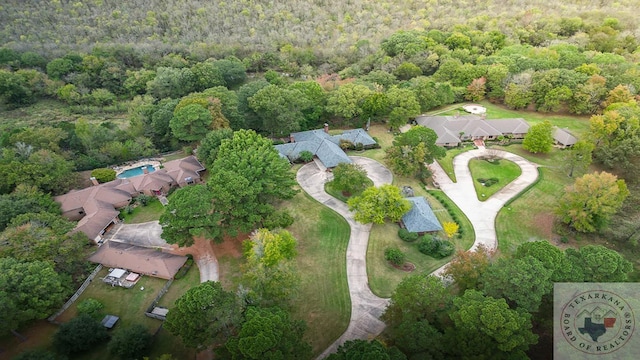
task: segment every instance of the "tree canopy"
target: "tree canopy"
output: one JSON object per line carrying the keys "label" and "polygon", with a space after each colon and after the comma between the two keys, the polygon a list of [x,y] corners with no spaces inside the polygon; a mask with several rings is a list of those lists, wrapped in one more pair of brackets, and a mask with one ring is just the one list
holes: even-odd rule
{"label": "tree canopy", "polygon": [[66,355],[79,353],[87,350],[109,338],[109,334],[107,333],[106,329],[98,320],[94,319],[87,315],[79,315],[68,322],[62,325],[54,335],[53,340],[54,347],[61,353]]}
{"label": "tree canopy", "polygon": [[359,194],[366,188],[370,181],[367,176],[366,170],[361,166],[354,164],[341,163],[333,169],[333,176],[332,184],[336,189],[340,190],[344,193],[350,194]]}
{"label": "tree canopy", "polygon": [[304,321],[292,320],[288,312],[276,307],[269,308],[249,307],[246,312],[244,321],[238,334],[230,338],[226,344],[226,348],[235,360],[252,359],[258,360],[262,359],[269,360],[302,360],[311,358],[311,347],[303,338],[306,327]]}
{"label": "tree canopy", "polygon": [[399,188],[393,185],[388,184],[378,187],[370,187],[364,190],[361,195],[355,196],[348,200],[348,205],[350,210],[355,212],[355,220],[362,223],[371,223],[380,224],[384,223],[387,219],[393,222],[398,222],[404,214],[410,210],[411,206],[410,202],[403,197]]}
{"label": "tree canopy", "polygon": [[68,292],[66,284],[61,276],[57,274],[49,263],[41,261],[22,262],[9,257],[2,257],[0,261],[0,316],[3,320],[0,324],[0,333],[6,333],[10,330],[14,330],[32,320],[46,318],[56,307],[61,305]]}
{"label": "tree canopy", "polygon": [[219,282],[208,281],[190,289],[178,299],[165,320],[164,327],[173,334],[181,337],[182,341],[186,346],[198,349],[203,349],[210,345],[219,345],[223,343],[233,334],[241,319],[241,310],[240,303],[234,294],[223,289]]}
{"label": "tree canopy", "polygon": [[524,149],[532,153],[547,153],[551,150],[553,143],[553,125],[547,119],[543,122],[532,126],[527,133],[522,144]]}
{"label": "tree canopy", "polygon": [[387,159],[395,173],[407,176],[413,176],[418,175],[426,170],[425,164],[429,164],[445,155],[445,149],[435,144],[437,139],[437,135],[434,130],[421,126],[415,126],[408,131],[397,136],[393,141],[393,145],[387,149]]}
{"label": "tree canopy", "polygon": [[611,216],[617,212],[626,198],[629,194],[625,181],[617,178],[616,176],[606,172],[598,172],[591,174],[586,174],[576,180],[573,186],[567,188],[564,194],[559,201],[556,212],[562,222],[581,232],[593,232],[603,228]]}
{"label": "tree canopy", "polygon": [[210,171],[210,176],[206,186],[211,190],[215,207],[215,213],[220,216],[220,223],[226,233],[235,234],[239,232],[247,232],[253,229],[275,210],[273,205],[278,201],[293,197],[296,192],[293,187],[296,183],[287,161],[281,158],[271,142],[267,139],[250,130],[239,130],[234,133],[231,139],[222,140],[217,156]]}
{"label": "tree canopy", "polygon": [[221,235],[220,220],[220,216],[214,211],[213,198],[212,192],[204,185],[200,184],[186,187],[179,189],[173,193],[169,202],[159,220],[163,230],[161,237],[171,244],[177,244],[180,246],[189,246],[193,244],[194,240],[194,236],[203,236],[209,239],[216,239]]}

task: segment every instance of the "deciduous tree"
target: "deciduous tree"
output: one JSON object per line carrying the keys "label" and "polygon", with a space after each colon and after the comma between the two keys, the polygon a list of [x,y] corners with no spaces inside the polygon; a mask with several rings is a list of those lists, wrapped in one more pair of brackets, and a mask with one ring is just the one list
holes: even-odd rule
{"label": "deciduous tree", "polygon": [[577,250],[568,248],[565,252],[566,257],[578,274],[583,275],[570,280],[576,282],[624,282],[628,280],[628,276],[633,270],[633,265],[614,250],[609,249],[601,245],[586,245]]}
{"label": "deciduous tree", "polygon": [[377,340],[368,341],[364,340],[350,340],[339,346],[336,352],[328,356],[327,360],[353,360],[357,359],[388,360],[392,360],[389,354],[389,350],[381,343]]}
{"label": "deciduous tree", "polygon": [[108,345],[108,349],[111,354],[122,360],[134,360],[142,358],[150,347],[152,340],[152,335],[150,334],[145,326],[138,324],[133,325],[122,329],[118,329],[113,336]]}
{"label": "deciduous tree", "polygon": [[349,83],[340,86],[328,94],[326,110],[330,113],[336,116],[339,116],[345,119],[352,119],[360,116],[363,112],[362,106],[365,100],[373,93],[370,89],[363,85]]}
{"label": "deciduous tree", "polygon": [[176,301],[175,305],[168,314],[163,326],[173,334],[181,337],[182,341],[186,346],[198,349],[202,349],[211,345],[221,345],[234,333],[241,320],[241,306],[236,296],[231,292],[225,291],[219,282],[207,281],[189,290]]}
{"label": "deciduous tree", "polygon": [[543,296],[550,294],[553,286],[550,279],[552,275],[552,270],[546,268],[542,262],[531,256],[527,256],[516,259],[504,260],[499,260],[495,263],[490,265],[484,273],[481,278],[484,293],[495,298],[505,298],[512,308],[521,308],[530,313],[537,312],[541,304]]}
{"label": "deciduous tree", "polygon": [[619,210],[627,196],[629,195],[629,191],[624,180],[619,180],[616,176],[606,172],[587,174],[577,179],[573,186],[567,188],[556,209],[556,213],[562,222],[581,232],[594,232],[602,228],[613,214]]}
{"label": "deciduous tree", "polygon": [[397,136],[393,142],[393,146],[387,149],[387,158],[391,166],[396,173],[407,176],[418,175],[426,170],[425,165],[445,155],[445,149],[435,144],[437,139],[437,134],[431,129],[417,125],[408,131]]}
{"label": "deciduous tree", "polygon": [[504,299],[497,299],[486,296],[476,290],[467,290],[463,296],[454,299],[454,310],[450,313],[450,317],[454,324],[453,328],[448,329],[445,334],[446,349],[449,356],[461,358],[526,358],[525,353],[531,345],[537,343],[537,336],[532,333],[531,315],[523,311],[511,310]]}
{"label": "deciduous tree", "polygon": [[462,294],[468,289],[479,289],[480,278],[490,264],[490,258],[493,254],[485,247],[481,245],[474,251],[458,251],[450,263],[446,267],[444,271],[444,275],[451,277],[460,291]]}
{"label": "deciduous tree", "polygon": [[180,246],[191,246],[194,240],[194,236],[203,236],[209,239],[217,239],[221,233],[220,224],[219,226],[220,216],[214,211],[214,206],[212,201],[213,195],[209,189],[204,185],[199,184],[178,189],[172,196],[170,200],[159,220],[163,230],[161,235],[169,244],[177,244]]}
{"label": "deciduous tree", "polygon": [[459,225],[457,223],[453,222],[445,222],[441,225],[443,225],[443,229],[445,233],[448,238],[451,238],[457,234],[459,229]]}
{"label": "deciduous tree", "polygon": [[67,355],[79,353],[89,349],[103,341],[107,340],[109,336],[105,328],[99,321],[92,318],[87,315],[79,315],[68,322],[60,326],[59,330],[54,335],[53,340],[53,344],[57,351]]}
{"label": "deciduous tree", "polygon": [[257,134],[251,130],[239,130],[234,133],[233,138],[223,140],[219,148],[217,157],[210,170],[210,177],[207,184],[212,192],[215,205],[215,212],[220,215],[221,225],[227,233],[236,234],[240,231],[245,232],[251,231],[268,215],[274,212],[274,202],[293,197],[296,192],[293,187],[296,183],[287,161],[281,158],[271,141]]}
{"label": "deciduous tree", "polygon": [[355,195],[360,194],[368,185],[370,181],[367,176],[366,170],[361,165],[342,163],[334,168],[333,173],[334,177],[332,183],[335,188],[342,191],[344,194]]}
{"label": "deciduous tree", "polygon": [[406,122],[420,114],[420,105],[414,92],[409,89],[403,89],[395,87],[386,92],[386,97],[391,110],[390,111],[388,117],[389,119],[388,124],[391,129],[396,129],[408,123]]}
{"label": "deciduous tree", "polygon": [[547,153],[552,149],[553,143],[553,126],[547,119],[543,122],[532,126],[531,127],[525,137],[522,145],[524,149],[532,153]]}
{"label": "deciduous tree", "polygon": [[201,142],[197,149],[197,157],[200,162],[205,165],[206,168],[211,168],[217,156],[218,150],[221,144],[224,139],[231,139],[233,136],[233,131],[228,128],[223,128],[215,130],[209,132]]}
{"label": "deciduous tree", "polygon": [[311,346],[302,338],[307,325],[302,321],[291,319],[289,313],[282,309],[275,307],[269,308],[249,307],[245,315],[245,319],[238,334],[227,341],[226,348],[231,354],[233,359],[242,360],[247,359],[264,360],[302,360],[311,358]]}
{"label": "deciduous tree", "polygon": [[197,141],[202,139],[208,132],[212,130],[212,126],[213,118],[209,110],[198,104],[191,104],[175,110],[174,115],[170,122],[171,130],[175,137],[183,141]]}
{"label": "deciduous tree", "polygon": [[411,206],[409,201],[404,199],[399,188],[393,185],[386,184],[379,187],[370,187],[364,190],[361,195],[353,197],[348,200],[349,209],[355,212],[355,220],[362,223],[371,223],[380,224],[384,223],[387,219],[393,222],[398,222],[404,214],[410,210]]}
{"label": "deciduous tree", "polygon": [[275,85],[270,85],[261,89],[248,99],[250,108],[262,119],[262,129],[268,132],[272,135],[285,136],[293,132],[300,131],[302,123],[305,123],[305,116],[303,111],[311,106],[311,103],[302,92],[294,89],[283,88]]}
{"label": "deciduous tree", "polygon": [[576,174],[580,175],[586,172],[592,161],[592,153],[594,149],[594,145],[586,140],[579,140],[569,149],[564,151],[564,166],[569,177],[573,177]]}
{"label": "deciduous tree", "polygon": [[35,319],[43,319],[50,315],[52,310],[61,305],[68,291],[64,284],[62,279],[54,270],[51,264],[43,261],[21,262],[13,258],[5,257],[0,259],[0,319],[0,333],[5,334]]}

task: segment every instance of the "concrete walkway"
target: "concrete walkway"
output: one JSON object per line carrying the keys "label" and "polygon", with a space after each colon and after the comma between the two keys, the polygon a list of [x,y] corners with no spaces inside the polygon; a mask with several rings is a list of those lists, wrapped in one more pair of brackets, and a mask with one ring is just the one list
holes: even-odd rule
{"label": "concrete walkway", "polygon": [[[481,148],[463,153],[455,157],[453,163],[457,183],[453,182],[437,162],[430,165],[434,179],[439,185],[441,190],[463,211],[470,221],[474,229],[475,235],[475,241],[470,250],[475,250],[481,244],[492,250],[497,249],[497,238],[495,228],[495,221],[498,213],[507,201],[519,193],[536,180],[538,176],[537,165],[517,155],[505,151]],[[522,174],[517,178],[485,201],[479,201],[477,198],[468,164],[471,159],[484,156],[492,156],[502,158],[516,163],[522,170]],[[446,265],[433,272],[434,275],[441,275]]]}
{"label": "concrete walkway", "polygon": [[[346,254],[347,262],[347,276],[351,302],[351,318],[347,329],[343,335],[321,354],[319,358],[322,359],[337,351],[338,346],[349,340],[374,338],[384,330],[385,325],[379,318],[389,303],[388,299],[379,298],[373,294],[369,288],[366,270],[366,254],[371,224],[361,224],[355,221],[346,204],[328,195],[324,190],[324,185],[326,181],[330,180],[331,174],[321,170],[313,162],[302,167],[297,174],[297,180],[302,189],[318,201],[335,211],[345,218],[350,226],[351,232]],[[389,170],[376,161],[367,158],[351,156],[354,163],[362,166],[372,180],[375,186],[391,183],[394,176]]]}

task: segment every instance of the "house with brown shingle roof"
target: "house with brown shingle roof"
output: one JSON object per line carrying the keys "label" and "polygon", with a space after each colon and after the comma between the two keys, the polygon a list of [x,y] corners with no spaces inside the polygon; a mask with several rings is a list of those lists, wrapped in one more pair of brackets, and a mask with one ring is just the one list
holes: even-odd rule
{"label": "house with brown shingle roof", "polygon": [[61,204],[62,215],[70,220],[78,220],[78,224],[74,230],[83,232],[91,239],[97,242],[101,242],[102,236],[111,225],[118,222],[119,209],[128,205],[133,198],[141,194],[152,195],[166,194],[173,187],[181,187],[201,181],[201,174],[205,169],[193,155],[185,158],[166,162],[163,168],[153,172],[126,179],[118,179],[102,184],[79,190],[73,190],[66,194],[55,197],[55,201]]}
{"label": "house with brown shingle roof", "polygon": [[486,120],[484,117],[477,115],[464,115],[462,116],[420,116],[415,119],[417,124],[434,130],[438,136],[436,141],[436,145],[448,147],[454,147],[459,145],[462,141],[469,140],[495,140],[501,136],[509,136],[516,139],[522,139],[528,131],[529,127],[528,123],[522,118]]}
{"label": "house with brown shingle roof", "polygon": [[87,259],[92,262],[101,264],[106,267],[126,269],[135,273],[142,274],[165,279],[172,279],[187,260],[187,257],[175,255],[156,250],[114,241],[108,241],[97,249],[97,251]]}

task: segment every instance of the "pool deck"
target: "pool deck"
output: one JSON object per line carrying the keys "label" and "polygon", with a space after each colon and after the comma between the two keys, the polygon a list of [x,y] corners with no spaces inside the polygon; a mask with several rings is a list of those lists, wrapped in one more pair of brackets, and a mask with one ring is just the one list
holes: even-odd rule
{"label": "pool deck", "polygon": [[126,164],[124,165],[111,167],[116,171],[116,176],[118,176],[124,172],[124,171],[140,167],[146,165],[151,165],[156,170],[160,169],[161,163],[159,159],[148,159],[144,160],[141,160],[131,164]]}

